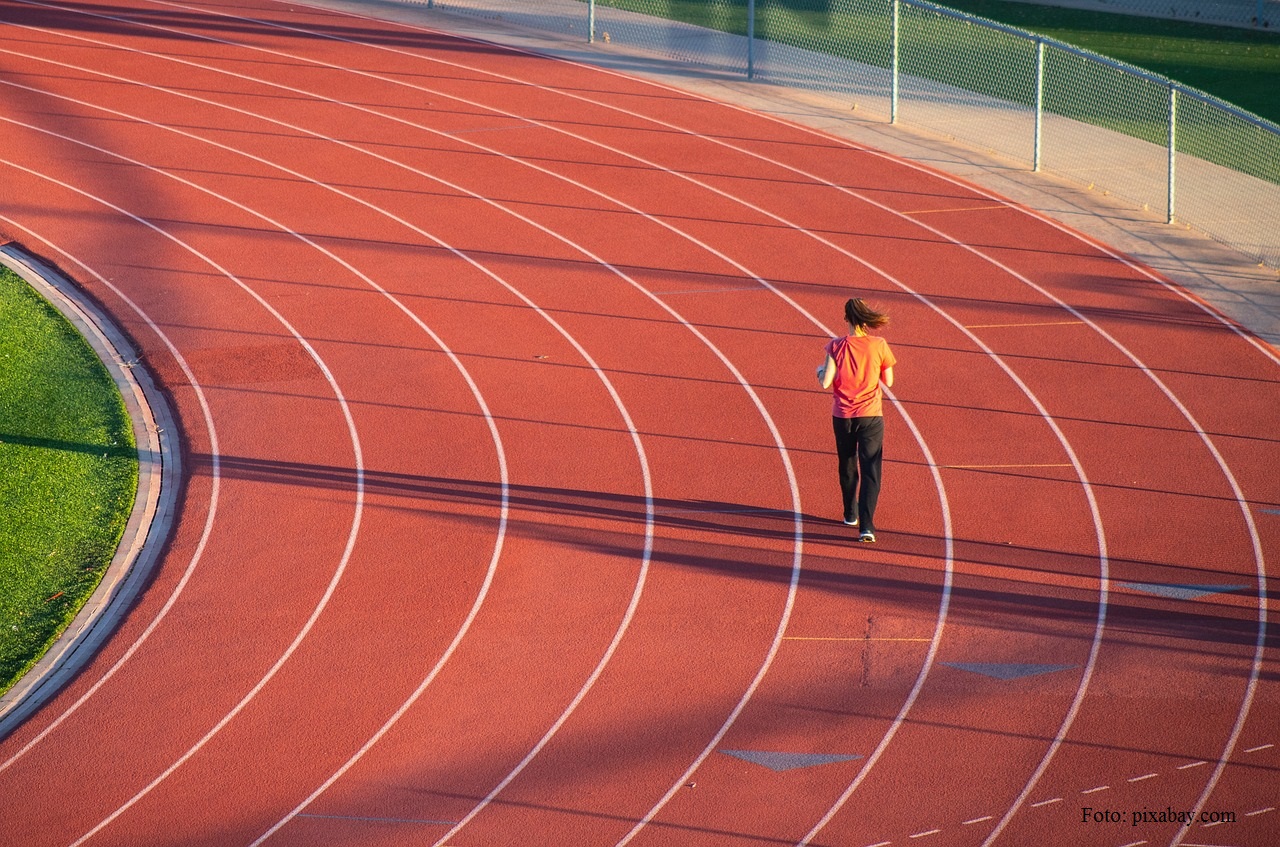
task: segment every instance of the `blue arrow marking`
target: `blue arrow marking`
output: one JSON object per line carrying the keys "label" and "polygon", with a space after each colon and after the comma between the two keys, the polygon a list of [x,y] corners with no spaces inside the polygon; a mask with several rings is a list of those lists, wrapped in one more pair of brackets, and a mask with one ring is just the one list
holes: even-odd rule
{"label": "blue arrow marking", "polygon": [[1003,680],[1007,680],[1050,673],[1072,668],[1076,665],[1023,664],[1017,663],[965,663],[943,662],[946,666]]}
{"label": "blue arrow marking", "polygon": [[1171,584],[1120,582],[1117,586],[1127,589],[1180,600],[1190,600],[1213,594],[1236,592],[1250,587],[1246,585]]}
{"label": "blue arrow marking", "polygon": [[814,754],[740,750],[721,750],[722,753],[756,764],[766,767],[776,772],[838,762],[862,759],[861,755]]}

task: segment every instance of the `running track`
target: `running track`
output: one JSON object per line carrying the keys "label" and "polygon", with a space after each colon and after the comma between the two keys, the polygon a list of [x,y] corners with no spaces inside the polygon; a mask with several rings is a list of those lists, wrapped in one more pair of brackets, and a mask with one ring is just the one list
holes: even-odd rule
{"label": "running track", "polygon": [[[131,334],[176,407],[188,471],[173,539],[146,592],[84,673],[0,744],[0,842],[7,845],[900,845],[1272,845],[1279,830],[1280,702],[1272,619],[1280,533],[1277,355],[1139,266],[971,186],[802,128],[632,78],[418,28],[260,0],[52,3],[0,0],[0,229],[78,280]],[[893,313],[887,336],[899,357],[877,546],[855,544],[840,522],[826,398],[812,373],[852,291]],[[1234,812],[1233,824],[1082,823],[1082,809]]]}

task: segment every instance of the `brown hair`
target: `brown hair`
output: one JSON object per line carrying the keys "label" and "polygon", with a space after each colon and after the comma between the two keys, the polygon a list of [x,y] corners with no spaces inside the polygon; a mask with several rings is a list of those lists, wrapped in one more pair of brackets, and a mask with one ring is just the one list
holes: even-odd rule
{"label": "brown hair", "polygon": [[870,307],[860,298],[850,298],[845,305],[844,312],[846,321],[854,327],[863,327],[875,329],[881,328],[889,322],[889,317],[887,313],[874,310]]}

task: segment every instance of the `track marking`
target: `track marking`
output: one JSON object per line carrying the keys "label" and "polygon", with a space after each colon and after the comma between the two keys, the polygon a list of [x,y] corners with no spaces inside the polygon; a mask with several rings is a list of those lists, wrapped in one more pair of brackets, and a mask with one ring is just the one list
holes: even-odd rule
{"label": "track marking", "polygon": [[[787,617],[794,600],[794,595],[798,583],[800,552],[800,543],[801,523],[800,516],[802,512],[799,507],[798,495],[798,491],[794,475],[791,469],[789,460],[787,457],[785,448],[780,439],[780,434],[769,417],[767,411],[765,411],[758,397],[754,391],[737,370],[719,350],[700,332],[668,306],[660,301],[649,292],[645,290],[618,269],[575,244],[568,239],[518,214],[490,199],[481,197],[465,190],[451,184],[427,173],[419,171],[414,171],[425,178],[448,185],[456,190],[469,194],[474,197],[483,200],[496,208],[522,220],[530,225],[539,229],[569,245],[574,247],[584,254],[591,258],[604,267],[612,271],[617,275],[628,282],[638,290],[645,294],[655,301],[655,302],[674,316],[687,328],[703,341],[706,346],[716,354],[729,369],[735,375],[756,404],[758,409],[760,410],[775,437],[775,440],[782,455],[783,461],[791,483],[791,488],[793,496],[793,514],[795,515],[796,527],[796,551],[793,563],[793,572],[787,605]],[[453,830],[445,836],[445,839],[449,838],[455,832],[463,826],[481,810],[486,805],[491,801],[498,791],[503,790],[508,783],[513,780],[542,748],[559,727],[568,717],[572,710],[576,708],[577,704],[585,697],[586,689],[584,689],[570,706],[568,711],[566,712],[543,740],[531,753],[521,765],[500,785],[491,796],[484,801]],[[606,662],[620,641],[622,632],[619,632],[618,637],[615,642],[611,647],[609,652],[591,679],[587,682],[587,690],[593,685],[595,680],[603,670],[603,663]],[[262,836],[255,844],[259,844],[282,826],[287,821],[279,821],[276,826]],[[531,307],[537,309],[545,317],[550,318],[535,305],[521,294],[513,289],[511,290],[528,303]],[[362,755],[377,739],[381,737],[381,731],[377,737],[371,740],[357,755],[357,757]],[[355,150],[371,155],[375,155],[352,145],[345,144],[335,139],[331,139],[336,143],[343,144]],[[255,117],[271,122],[288,126],[282,122],[255,115]],[[773,647],[771,651],[770,660],[775,652],[780,644],[776,638]],[[327,784],[319,790],[326,788],[342,774],[341,773],[334,775]],[[638,596],[633,598],[632,606],[629,610],[629,616],[638,603]],[[401,164],[385,157],[378,156],[378,157],[393,164],[408,168]],[[290,127],[292,128],[311,135],[315,135],[319,137],[317,133],[312,132],[296,127]],[[305,802],[304,805],[299,807],[301,809],[314,800],[320,790]],[[391,722],[396,721],[407,707],[407,705],[394,716]],[[293,173],[287,169],[273,163],[268,163],[263,160],[259,160],[272,165],[282,170]],[[757,686],[763,675],[764,670],[767,669],[767,662],[766,667],[762,669],[760,674],[757,678],[756,683]],[[265,84],[272,85],[276,87],[287,88],[287,87],[265,82],[260,80],[254,80]],[[778,631],[779,635],[785,627],[786,615],[780,627]],[[343,772],[352,764],[355,762],[353,761],[344,766]],[[745,704],[745,698],[739,705],[739,711]],[[574,345],[580,349],[585,354],[585,350],[582,350],[575,340]],[[231,74],[225,71],[221,73],[227,73],[232,76],[242,76],[237,74]],[[711,747],[710,746],[704,755],[709,755]],[[81,38],[79,40],[93,41],[93,39]],[[194,136],[190,136],[199,140],[205,140]],[[336,190],[329,186],[323,186],[332,190]],[[183,62],[183,64],[195,64],[193,63]],[[246,155],[241,151],[233,151]],[[407,222],[403,222],[406,226],[410,226]],[[208,39],[206,40],[217,41],[217,39]],[[553,321],[553,325],[560,326]],[[754,684],[751,690],[757,687]],[[389,214],[384,212],[390,217],[394,217]],[[100,74],[106,76],[111,76],[107,74]],[[217,69],[208,68],[212,71]],[[243,78],[251,79],[249,76]],[[631,431],[634,433],[634,426]],[[176,94],[178,92],[168,92]],[[94,104],[84,104],[92,106]],[[384,731],[389,727],[384,727]],[[163,58],[172,58],[170,57],[160,57]],[[135,53],[140,51],[131,51]],[[62,64],[56,62],[53,64]],[[101,72],[89,71],[95,73]],[[227,109],[232,107],[223,107]],[[338,193],[344,193],[339,190]],[[273,52],[271,51],[262,51],[265,52]],[[221,104],[212,104],[215,105],[223,105]],[[242,110],[233,110],[236,111],[244,111]],[[162,29],[161,27],[153,27]],[[434,238],[431,240],[439,240]],[[600,372],[598,368],[596,372]],[[650,533],[647,537],[651,537]],[[89,70],[87,69],[79,69],[82,70]],[[208,101],[200,101],[203,102],[210,102]],[[375,208],[371,206],[369,208]],[[628,617],[628,623],[630,618]],[[622,628],[625,630],[625,626]],[[103,825],[108,822],[104,822]],[[365,205],[370,205],[366,203]],[[416,230],[420,232],[421,230]],[[727,725],[725,729],[727,730]],[[510,289],[511,287],[507,286]]]}
{"label": "track marking", "polygon": [[[1195,429],[1223,472],[1240,504],[1253,543],[1258,583],[1258,630],[1253,667],[1235,724],[1226,743],[1219,765],[1197,803],[1197,809],[1203,806],[1219,777],[1242,730],[1256,691],[1261,668],[1267,624],[1267,607],[1265,589],[1266,569],[1260,540],[1246,501],[1237,481],[1215,445],[1187,408],[1149,368],[1121,343],[1094,322],[1086,320],[1080,312],[1029,279],[972,246],[961,242],[932,227],[919,223],[924,228],[1000,268],[1085,322],[1137,365],[1165,394]],[[1196,303],[1207,313],[1280,365],[1280,358],[1260,342],[1244,333],[1241,329],[1167,282],[1110,249],[1069,230],[1065,226],[1042,215],[1034,214],[1020,206],[1011,207],[1044,222],[1124,264],[1192,303]],[[989,845],[995,840],[1047,768],[1073,722],[1096,661],[1100,643],[1101,628],[1105,619],[1106,593],[1104,589],[1100,605],[1099,627],[1096,631],[1085,679],[1067,718],[1026,788],[984,845]],[[891,209],[849,189],[818,178],[799,169],[773,162],[778,165],[844,192],[892,213]],[[773,161],[760,154],[745,150],[721,139],[710,138],[714,142],[765,161]],[[939,175],[945,180],[998,201],[990,192],[965,185],[945,175]],[[566,96],[593,102],[629,114],[627,110],[567,92],[561,92]],[[850,144],[853,149],[861,149],[885,159],[892,158],[882,152]],[[638,116],[674,130],[682,129],[648,116]],[[801,128],[812,134],[827,137],[816,130]],[[660,88],[678,91],[675,87],[656,84]],[[914,169],[925,172],[923,168],[908,162]],[[606,69],[606,74],[623,75]],[[730,104],[731,109],[748,111]]]}
{"label": "track marking", "polygon": [[1062,802],[1063,798],[1059,797],[1032,803],[1031,802],[1031,807],[1036,808],[1058,803],[1058,802]]}
{"label": "track marking", "polygon": [[965,469],[974,470],[997,469],[1017,469],[1040,468],[1069,468],[1074,467],[1070,464],[1054,463],[1029,463],[1027,464],[988,464],[966,465],[942,465],[941,467],[948,469]]}
{"label": "track marking", "polygon": [[798,641],[839,642],[929,642],[934,639],[927,637],[826,637],[804,636],[784,636],[784,640]]}
{"label": "track marking", "polygon": [[411,824],[435,826],[442,826],[453,825],[457,821],[380,817],[357,816],[349,815],[323,814],[304,813],[297,816],[301,818],[342,820],[349,821],[382,823]]}
{"label": "track marking", "polygon": [[1004,204],[994,203],[989,203],[984,205],[976,206],[957,207],[930,209],[904,211],[900,213],[909,216],[913,216],[926,214],[949,213],[976,211],[985,211],[1002,210],[1008,208]]}
{"label": "track marking", "polygon": [[972,825],[988,821],[993,820],[995,816],[989,815],[971,819],[962,822],[962,825]]}
{"label": "track marking", "polygon": [[[891,391],[886,391],[886,394],[897,407],[902,414],[905,422],[920,444],[934,475],[935,484],[938,488],[943,501],[943,506],[946,517],[947,524],[946,529],[946,541],[947,545],[946,562],[946,577],[944,581],[943,594],[943,603],[940,609],[939,619],[938,634],[931,648],[929,655],[926,659],[926,663],[922,669],[921,674],[917,679],[917,683],[909,696],[908,702],[896,718],[887,735],[882,742],[881,746],[877,750],[872,756],[870,761],[874,762],[879,756],[888,743],[896,733],[905,718],[906,713],[917,698],[929,669],[932,665],[933,658],[936,654],[941,632],[941,622],[945,620],[945,613],[949,605],[953,567],[953,550],[951,532],[949,522],[949,507],[946,506],[945,499],[945,495],[943,492],[941,479],[933,467],[933,461],[932,457],[924,443],[921,435],[913,420],[906,413],[893,395]],[[676,783],[664,798],[645,820],[641,821],[633,831],[620,844],[626,844],[634,834],[640,830],[638,829],[649,821],[652,817],[674,794],[685,780],[682,779]],[[770,286],[769,286],[775,293],[807,317],[817,325],[821,327],[821,323],[811,316],[805,310],[792,300],[781,292]],[[717,739],[713,739],[713,741],[704,752],[702,756],[694,763],[693,768],[696,768],[714,748],[715,744],[718,743],[719,735]],[[731,715],[730,722],[731,723],[735,720],[737,715],[745,705],[746,700],[744,699],[734,711],[733,715]],[[830,244],[829,243],[809,231],[792,226],[798,231],[803,232],[815,238],[824,243]],[[855,786],[861,782],[861,780],[869,770],[870,765],[868,765],[868,769],[864,769],[854,784]],[[841,251],[863,264],[872,267],[868,263],[863,260],[859,259],[846,251]],[[756,682],[753,683],[747,694],[748,699],[758,683],[759,677]],[[266,24],[269,25],[284,29],[294,29],[297,31],[306,31],[304,30],[296,30],[295,28],[289,27],[282,27],[276,24]],[[179,8],[192,8],[190,7],[185,7],[178,4],[166,3],[164,5],[176,6]],[[339,39],[325,35],[324,37],[336,40],[346,41],[348,39]],[[232,17],[233,19],[244,20],[244,19],[229,15],[222,15],[226,17]],[[565,176],[554,175],[569,182],[573,180],[568,180]],[[729,729],[727,724],[721,734],[721,735]],[[830,335],[832,333],[824,327],[822,328]],[[772,652],[767,662],[767,663],[772,661]],[[878,269],[872,268],[875,270],[883,275],[883,272]],[[667,305],[659,302],[659,304],[668,309]],[[599,142],[590,142],[600,146],[605,146],[599,144]],[[633,156],[630,158],[634,158],[638,161],[644,161]],[[744,205],[749,205],[742,201],[738,200],[737,202],[744,203]],[[712,191],[709,186],[702,186]],[[460,100],[457,98],[451,98],[462,102],[466,102]],[[779,643],[775,641],[775,649]],[[163,29],[164,28],[152,26],[155,28]],[[219,71],[223,73],[231,73],[224,71]],[[789,615],[790,604],[788,607],[788,613]],[[483,107],[491,110],[491,107]],[[411,86],[409,87],[420,88],[416,86]],[[301,57],[290,57],[288,58],[299,58]],[[275,52],[273,51],[262,51],[265,52]],[[1026,390],[1025,385],[1023,387],[1024,391]],[[1018,381],[1021,386],[1020,380],[1014,380]],[[398,53],[403,51],[394,51]],[[414,54],[405,54],[409,56]],[[193,63],[184,63],[188,65]],[[427,89],[418,89],[422,91]],[[258,23],[266,23],[260,21]],[[384,50],[388,48],[380,48]],[[391,80],[383,80],[387,82]],[[284,86],[276,86],[280,88]],[[604,149],[612,149],[606,147]],[[626,156],[630,154],[622,154]],[[952,323],[956,323],[953,319]],[[1008,371],[1007,365],[1005,369]],[[207,39],[210,40],[217,40],[215,39]],[[286,54],[278,54],[281,55],[288,55]],[[661,169],[665,171],[667,169]],[[776,218],[778,216],[772,216]],[[892,278],[885,275],[888,278]]]}
{"label": "track marking", "polygon": [[210,465],[210,490],[207,516],[191,557],[174,588],[159,611],[143,631],[107,671],[75,701],[65,709],[46,727],[0,765],[0,772],[4,771],[46,738],[74,714],[110,680],[140,649],[165,619],[176,604],[192,578],[206,550],[218,510],[221,485],[221,456],[219,439],[209,404],[202,385],[170,337],[146,311],[111,282],[83,261],[42,236],[11,219],[0,215],[1,221],[35,238],[78,266],[127,304],[159,339],[175,360],[195,395],[209,441]]}
{"label": "track marking", "polygon": [[1068,326],[1085,325],[1083,321],[1075,320],[1069,321],[1060,321],[1017,323],[966,325],[969,329],[992,328],[1010,328],[1033,327],[1060,326]]}
{"label": "track marking", "polygon": [[1104,785],[1081,791],[1081,794],[1086,795],[1097,793],[1103,791],[1111,789],[1109,785]]}
{"label": "track marking", "polygon": [[[15,163],[0,159],[0,163],[58,185],[136,222],[175,243],[234,283],[252,297],[288,331],[307,352],[330,384],[348,428],[352,446],[356,488],[352,523],[342,555],[326,588],[311,615],[285,651],[260,680],[221,721],[158,777],[108,817],[73,843],[72,847],[82,844],[140,800],[169,775],[194,755],[256,696],[285,664],[306,637],[328,604],[344,574],[359,533],[364,501],[364,466],[359,437],[350,408],[341,389],[321,356],[285,317],[247,284],[197,249],[153,223],[84,190]],[[114,155],[110,152],[78,140],[68,139],[87,148]]]}
{"label": "track marking", "polygon": [[1257,816],[1274,811],[1276,807],[1267,807],[1246,813],[1245,814],[1246,817],[1250,817]]}
{"label": "track marking", "polygon": [[1205,761],[1198,761],[1178,766],[1178,770],[1185,770],[1200,767],[1209,763]]}
{"label": "track marking", "polygon": [[1152,778],[1156,778],[1159,774],[1155,773],[1149,773],[1144,775],[1128,778],[1126,782],[1134,783],[1147,780]]}
{"label": "track marking", "polygon": [[1257,746],[1244,750],[1245,753],[1251,753],[1258,752],[1264,750],[1269,749],[1275,746],[1273,743],[1269,743]]}

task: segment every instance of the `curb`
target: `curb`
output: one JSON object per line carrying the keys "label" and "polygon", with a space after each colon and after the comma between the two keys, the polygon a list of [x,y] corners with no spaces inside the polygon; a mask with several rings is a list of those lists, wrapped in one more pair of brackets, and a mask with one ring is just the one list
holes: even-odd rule
{"label": "curb", "polygon": [[176,448],[177,427],[168,404],[146,370],[138,363],[136,350],[110,318],[68,279],[13,243],[0,245],[0,263],[15,272],[53,304],[82,335],[106,367],[121,394],[132,425],[138,454],[138,485],[134,503],[118,548],[101,582],[77,616],[37,664],[0,698],[0,740],[7,736],[67,684],[84,667],[120,624],[155,568],[174,523],[181,470],[179,452]]}

